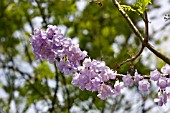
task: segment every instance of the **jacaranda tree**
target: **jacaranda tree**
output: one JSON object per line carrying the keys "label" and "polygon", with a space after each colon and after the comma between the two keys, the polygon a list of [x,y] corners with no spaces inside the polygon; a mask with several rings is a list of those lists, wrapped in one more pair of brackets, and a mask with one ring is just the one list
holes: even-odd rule
{"label": "jacaranda tree", "polygon": [[[0,108],[0,112],[5,113],[71,113],[87,112],[90,113],[125,112],[144,113],[156,110],[160,112],[164,111],[164,107],[169,108],[168,103],[170,96],[169,88],[170,86],[170,59],[167,48],[166,54],[157,48],[163,43],[168,42],[169,35],[164,35],[158,40],[154,38],[156,33],[161,32],[168,27],[170,17],[167,12],[160,16],[154,15],[151,19],[149,14],[153,11],[163,9],[158,1],[144,0],[102,0],[98,1],[92,0],[7,0],[1,0],[0,3],[0,54]],[[160,29],[150,31],[151,23],[158,17],[164,19],[163,23],[158,23],[158,26],[164,26]],[[143,26],[138,25],[143,22]]]}

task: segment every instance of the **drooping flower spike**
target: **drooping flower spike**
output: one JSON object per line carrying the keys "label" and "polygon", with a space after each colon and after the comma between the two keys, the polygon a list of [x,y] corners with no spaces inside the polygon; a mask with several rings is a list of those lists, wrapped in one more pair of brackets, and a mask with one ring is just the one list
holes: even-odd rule
{"label": "drooping flower spike", "polygon": [[[144,92],[148,92],[150,87],[151,87],[149,80],[139,74],[136,70],[133,76],[128,73],[126,75],[120,74],[106,66],[105,62],[93,59],[92,59],[88,56],[87,52],[80,49],[78,44],[73,44],[71,39],[69,38],[65,38],[63,34],[61,32],[57,27],[58,26],[48,25],[46,31],[39,29],[41,28],[35,28],[33,36],[32,34],[30,40],[33,47],[33,52],[35,55],[37,60],[38,59],[43,60],[47,60],[51,63],[56,63],[57,68],[62,72],[68,75],[72,73],[73,74],[72,83],[71,81],[72,84],[77,86],[82,90],[86,89],[93,92],[95,91],[99,92],[97,96],[101,99],[106,99],[108,96],[117,95],[121,94],[121,90],[125,87],[130,87],[137,83],[139,91]],[[170,96],[169,97],[170,93],[167,93],[166,90],[167,87],[170,87],[170,65],[167,64],[163,67],[162,68],[160,73],[157,69],[155,70],[150,72],[150,80],[154,81],[159,88],[157,101],[159,106],[165,105]],[[113,86],[108,83],[113,80],[115,84]],[[118,78],[122,77],[122,81]]]}

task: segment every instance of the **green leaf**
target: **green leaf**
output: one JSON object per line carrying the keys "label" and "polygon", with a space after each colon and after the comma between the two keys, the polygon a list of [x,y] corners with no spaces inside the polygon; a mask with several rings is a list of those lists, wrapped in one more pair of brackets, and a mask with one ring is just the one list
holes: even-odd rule
{"label": "green leaf", "polygon": [[121,8],[126,11],[134,11],[136,10],[131,7],[132,6],[126,5],[121,5]]}
{"label": "green leaf", "polygon": [[140,14],[143,14],[144,10],[145,11],[148,4],[152,4],[151,0],[136,0],[136,3],[134,4],[131,5],[133,6],[125,5],[121,5],[121,8],[126,11],[132,11],[136,12]]}
{"label": "green leaf", "polygon": [[121,5],[121,8],[126,11],[131,11],[135,12],[140,15],[140,16],[144,21],[144,13],[143,15],[144,11],[148,8],[146,8],[148,4],[152,4],[151,0],[136,0],[136,3],[131,5],[132,6],[126,5]]}
{"label": "green leaf", "polygon": [[145,11],[148,4],[152,4],[151,0],[136,0],[136,3],[132,6],[136,7],[139,12],[142,13]]}

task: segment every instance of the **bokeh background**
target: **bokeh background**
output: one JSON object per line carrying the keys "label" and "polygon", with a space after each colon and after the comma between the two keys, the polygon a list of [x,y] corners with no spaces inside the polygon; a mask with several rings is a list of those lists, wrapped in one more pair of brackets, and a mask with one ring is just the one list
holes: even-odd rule
{"label": "bokeh background", "polygon": [[[64,75],[58,71],[54,64],[49,64],[48,62],[35,60],[35,57],[32,52],[33,49],[30,43],[30,36],[33,32],[34,28],[39,27],[45,29],[49,24],[56,25],[61,29],[64,36],[72,38],[73,42],[79,44],[81,50],[86,50],[92,59],[104,60],[108,66],[119,73],[124,74],[128,71],[131,72],[131,69],[137,69],[139,73],[147,75],[151,72],[150,71],[157,68],[159,70],[165,63],[149,51],[145,49],[141,56],[133,63],[128,63],[119,68],[118,65],[135,54],[140,50],[141,44],[132,31],[125,20],[115,7],[111,0],[99,0],[103,5],[101,6],[89,0],[0,0],[0,113],[82,113],[153,113],[157,112],[162,113],[168,113],[170,109],[170,103],[160,108],[154,101],[158,90],[155,86],[155,83],[152,83],[152,89],[146,94],[140,93],[135,86],[129,89],[125,88],[120,96],[112,96],[105,100],[101,100],[96,96],[97,92],[82,91],[75,86],[71,85],[72,75]],[[166,14],[170,14],[170,0],[152,0],[153,4],[148,6],[149,30],[149,40],[157,49],[170,58],[170,20],[165,20],[164,18]],[[144,24],[139,15],[133,12],[127,12],[135,24],[144,35]],[[135,0],[118,0],[122,4],[131,4],[135,3]]]}

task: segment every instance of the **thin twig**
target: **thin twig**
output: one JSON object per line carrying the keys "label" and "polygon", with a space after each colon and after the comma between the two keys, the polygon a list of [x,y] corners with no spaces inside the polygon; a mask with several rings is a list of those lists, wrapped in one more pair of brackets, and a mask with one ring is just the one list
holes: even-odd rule
{"label": "thin twig", "polygon": [[58,82],[59,80],[57,68],[55,64],[54,63],[55,69],[55,76],[56,84],[54,92],[54,95],[52,101],[52,106],[49,110],[50,113],[52,113],[55,107],[56,100],[57,98],[58,86]]}
{"label": "thin twig", "polygon": [[63,74],[62,72],[61,74],[62,78],[64,86],[65,86],[65,90],[67,95],[67,107],[68,113],[70,113],[70,107],[71,109],[70,100],[70,95],[69,91],[67,87],[66,79]]}
{"label": "thin twig", "polygon": [[137,28],[134,24],[130,18],[126,13],[121,7],[119,3],[118,4],[117,0],[112,0],[112,1],[116,7],[126,20],[131,28],[132,28],[133,31],[145,47],[146,47],[151,51],[158,57],[168,64],[170,64],[170,59],[164,55],[162,54],[158,51],[149,43],[144,41],[144,38]]}
{"label": "thin twig", "polygon": [[133,62],[140,56],[144,49],[144,48],[143,44],[139,52],[133,57],[129,59],[127,59],[127,60],[122,62],[119,66],[120,67],[125,64],[129,62]]}
{"label": "thin twig", "polygon": [[34,28],[32,22],[28,13],[25,13],[25,15],[29,24],[30,25],[32,34],[33,34],[34,30]]}
{"label": "thin twig", "polygon": [[141,42],[142,41],[144,40],[144,39],[142,35],[136,27],[130,18],[126,13],[121,7],[119,3],[118,4],[117,0],[112,0],[112,1],[116,7],[126,20],[131,28],[132,28],[133,32],[137,35]]}
{"label": "thin twig", "polygon": [[23,10],[25,10],[25,13],[24,13],[27,20],[31,28],[31,31],[33,35],[34,29],[33,25],[29,12],[26,11],[27,9],[24,7],[23,6]]}
{"label": "thin twig", "polygon": [[31,65],[32,63],[33,62],[30,54],[28,49],[28,45],[24,45],[24,49],[27,57],[28,59],[28,61]]}
{"label": "thin twig", "polygon": [[43,11],[42,7],[40,5],[39,1],[37,0],[34,1],[37,3],[38,7],[39,10],[43,20],[43,22],[45,25],[45,27],[47,27],[47,23],[46,18]]}
{"label": "thin twig", "polygon": [[[120,67],[125,64],[129,62],[133,62],[141,55],[143,51],[145,46],[143,44],[140,50],[136,55],[137,56],[131,57],[133,58],[127,59],[127,60],[122,62],[119,66]],[[148,42],[148,27],[149,29],[148,24],[148,18],[146,10],[144,13],[145,13],[145,37],[144,41],[147,42]]]}

